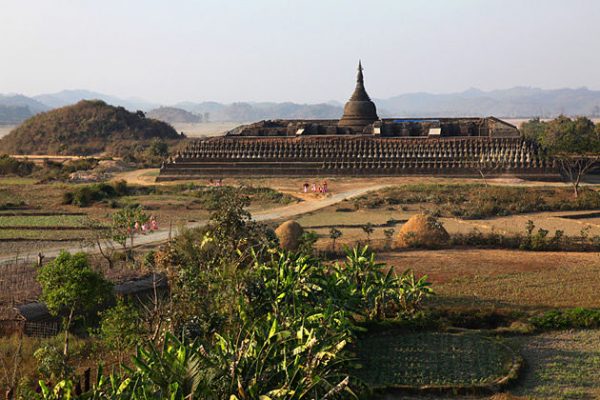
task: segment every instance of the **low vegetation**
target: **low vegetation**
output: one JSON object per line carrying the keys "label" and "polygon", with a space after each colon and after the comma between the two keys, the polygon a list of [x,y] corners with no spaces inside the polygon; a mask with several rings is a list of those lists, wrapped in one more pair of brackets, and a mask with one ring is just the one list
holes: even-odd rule
{"label": "low vegetation", "polygon": [[[206,228],[184,232],[154,254],[154,267],[168,275],[171,289],[170,298],[163,307],[156,303],[149,314],[139,316],[150,329],[141,331],[142,339],[128,368],[106,375],[100,370],[97,383],[84,395],[93,398],[143,399],[233,398],[349,398],[366,389],[352,380],[350,344],[356,340],[358,321],[379,321],[389,318],[409,319],[418,312],[422,301],[432,293],[425,277],[418,279],[410,272],[395,274],[393,269],[375,261],[375,256],[366,248],[349,251],[345,262],[326,267],[322,262],[305,253],[288,253],[279,251],[273,234],[262,225],[252,222],[244,208],[248,203],[247,197],[235,193],[222,197],[220,209],[215,210]],[[90,305],[107,304],[96,300],[106,294],[105,290],[89,292],[88,278],[101,279],[88,271],[86,256],[64,254],[43,268],[38,278],[42,284],[42,298],[47,300],[52,312],[66,312],[64,338],[68,338],[74,310],[91,311]],[[34,391],[36,385],[18,386],[20,396],[32,399],[57,399],[66,396],[77,398],[75,379],[78,372],[73,368],[66,340],[61,353],[55,347],[38,349],[40,373],[53,383],[39,382],[40,391]],[[129,309],[119,302],[113,312],[104,312],[101,324],[101,346],[122,353],[140,343],[121,316]],[[75,266],[81,266],[61,283],[55,279]],[[110,323],[124,326],[123,330],[110,329]],[[89,315],[83,322],[89,326],[93,318]],[[77,292],[90,295],[73,296]]]}
{"label": "low vegetation", "polygon": [[600,194],[597,190],[584,188],[580,190],[580,194],[575,200],[570,190],[564,188],[542,187],[527,187],[489,186],[481,184],[416,184],[396,186],[362,196],[354,200],[354,209],[379,209],[389,207],[400,207],[410,204],[424,204],[433,215],[445,217],[456,217],[468,219],[504,216],[526,213],[549,211],[584,210],[600,209]]}
{"label": "low vegetation", "polygon": [[68,204],[75,205],[79,207],[88,207],[94,203],[128,195],[133,191],[123,180],[112,184],[106,183],[101,183],[89,185],[85,185],[77,187],[73,190],[65,191],[63,194],[63,204]]}
{"label": "low vegetation", "polygon": [[369,335],[358,343],[358,353],[363,365],[357,374],[375,388],[410,388],[425,387],[434,388],[474,389],[495,383],[504,378],[510,376],[518,360],[512,351],[505,346],[493,340],[475,335],[465,335],[431,332],[422,332],[414,333],[392,330],[385,332]]}
{"label": "low vegetation", "polygon": [[573,120],[562,115],[548,122],[543,122],[538,119],[531,120],[523,125],[522,129],[524,136],[537,142],[548,155],[554,159],[562,175],[572,186],[575,198],[579,196],[580,184],[586,175],[599,166],[600,158],[600,125],[596,125],[589,119],[585,117],[579,117]]}
{"label": "low vegetation", "polygon": [[531,319],[531,323],[537,328],[541,330],[585,329],[600,328],[600,309],[589,309],[579,307],[575,308],[560,310],[551,310],[544,313]]}
{"label": "low vegetation", "polygon": [[81,171],[87,171],[92,169],[98,165],[99,160],[94,158],[86,158],[70,160],[62,163],[45,160],[38,165],[28,159],[22,160],[6,155],[0,155],[0,175],[7,177],[29,177],[38,182],[45,182],[59,180],[65,180],[69,179],[71,173]]}

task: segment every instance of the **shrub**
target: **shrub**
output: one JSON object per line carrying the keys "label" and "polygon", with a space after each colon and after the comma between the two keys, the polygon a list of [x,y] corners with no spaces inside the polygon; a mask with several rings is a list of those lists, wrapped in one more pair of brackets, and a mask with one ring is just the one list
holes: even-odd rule
{"label": "shrub", "polygon": [[600,327],[600,309],[589,309],[578,307],[576,308],[561,310],[551,310],[539,316],[531,318],[530,322],[537,328],[543,330],[577,329],[588,328],[596,328]]}
{"label": "shrub", "polygon": [[33,172],[35,168],[35,163],[25,160],[24,161],[18,160],[7,155],[0,155],[0,175],[10,175],[25,176],[29,175]]}
{"label": "shrub", "polygon": [[113,184],[101,183],[90,185],[81,186],[72,191],[64,192],[62,198],[63,204],[70,204],[82,207],[87,207],[96,202],[116,198],[128,194],[130,191],[125,181],[120,181]]}

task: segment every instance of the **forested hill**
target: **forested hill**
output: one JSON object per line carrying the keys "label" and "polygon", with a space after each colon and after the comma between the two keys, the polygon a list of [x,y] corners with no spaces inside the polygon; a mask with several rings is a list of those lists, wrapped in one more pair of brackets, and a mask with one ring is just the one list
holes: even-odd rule
{"label": "forested hill", "polygon": [[202,122],[202,116],[190,112],[179,108],[171,107],[161,107],[152,110],[147,113],[148,117],[163,121],[171,124],[174,123],[197,123]]}
{"label": "forested hill", "polygon": [[119,146],[139,142],[149,141],[156,138],[177,140],[181,137],[169,124],[146,117],[143,112],[132,113],[121,107],[115,107],[98,100],[83,100],[74,105],[60,108],[38,114],[28,119],[0,140],[0,153],[17,154],[48,154],[89,155],[107,152],[115,153]]}

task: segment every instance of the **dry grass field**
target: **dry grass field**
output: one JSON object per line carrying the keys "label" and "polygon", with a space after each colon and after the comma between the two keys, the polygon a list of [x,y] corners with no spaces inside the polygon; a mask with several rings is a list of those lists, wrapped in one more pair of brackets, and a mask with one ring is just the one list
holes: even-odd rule
{"label": "dry grass field", "polygon": [[542,252],[490,249],[449,249],[445,250],[421,250],[385,253],[380,254],[381,260],[395,267],[398,272],[411,268],[419,275],[428,275],[438,295],[432,301],[432,305],[450,308],[534,312],[551,308],[572,307],[600,307],[600,282],[597,278],[600,274],[600,257],[599,253],[555,252]]}
{"label": "dry grass field", "polygon": [[179,132],[183,132],[187,136],[192,138],[205,136],[208,137],[221,135],[230,130],[244,123],[232,122],[210,122],[206,123],[176,123],[171,125]]}

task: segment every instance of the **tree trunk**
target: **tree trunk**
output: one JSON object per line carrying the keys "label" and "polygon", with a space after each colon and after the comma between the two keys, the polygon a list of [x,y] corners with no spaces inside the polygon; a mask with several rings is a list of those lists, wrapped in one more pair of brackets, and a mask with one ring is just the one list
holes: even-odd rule
{"label": "tree trunk", "polygon": [[487,181],[485,175],[481,169],[478,170],[480,171],[478,171],[481,176],[482,180],[483,178],[484,184],[486,187],[489,186]]}
{"label": "tree trunk", "polygon": [[63,354],[66,360],[68,358],[69,342],[69,331],[74,313],[74,307],[72,307],[70,311],[66,326],[65,327],[65,332],[64,349]]}

